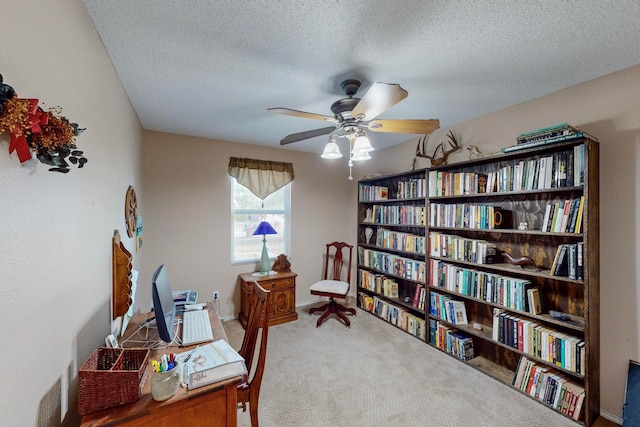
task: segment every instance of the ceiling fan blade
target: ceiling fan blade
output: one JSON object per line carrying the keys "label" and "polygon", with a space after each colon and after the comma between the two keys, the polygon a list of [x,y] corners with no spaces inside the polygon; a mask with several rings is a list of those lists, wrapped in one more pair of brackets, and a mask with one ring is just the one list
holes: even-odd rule
{"label": "ceiling fan blade", "polygon": [[435,119],[427,120],[420,120],[406,119],[408,120],[396,119],[377,119],[369,122],[368,127],[369,131],[380,132],[407,133],[416,134],[428,134],[439,128],[439,120]]}
{"label": "ceiling fan blade", "polygon": [[315,137],[328,134],[336,130],[336,127],[328,127],[312,130],[291,134],[287,136],[280,141],[280,145],[284,145]]}
{"label": "ceiling fan blade", "polygon": [[268,111],[280,114],[312,119],[318,120],[322,120],[334,123],[340,123],[337,119],[333,117],[312,113],[296,110],[285,108],[276,107],[278,108],[267,108]]}
{"label": "ceiling fan blade", "polygon": [[363,116],[360,120],[366,121],[371,120],[404,99],[408,96],[408,92],[402,88],[398,84],[394,84],[375,82],[367,91],[358,103],[353,109],[351,114],[353,118],[357,118],[361,115]]}

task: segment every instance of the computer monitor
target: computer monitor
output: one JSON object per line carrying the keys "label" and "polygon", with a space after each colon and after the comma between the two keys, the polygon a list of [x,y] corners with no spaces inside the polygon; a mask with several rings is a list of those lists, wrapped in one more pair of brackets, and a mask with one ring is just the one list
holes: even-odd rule
{"label": "computer monitor", "polygon": [[153,275],[152,282],[152,296],[157,328],[159,336],[164,342],[170,343],[173,339],[173,329],[175,317],[175,306],[171,288],[170,288],[168,276],[165,265],[161,264],[157,269]]}

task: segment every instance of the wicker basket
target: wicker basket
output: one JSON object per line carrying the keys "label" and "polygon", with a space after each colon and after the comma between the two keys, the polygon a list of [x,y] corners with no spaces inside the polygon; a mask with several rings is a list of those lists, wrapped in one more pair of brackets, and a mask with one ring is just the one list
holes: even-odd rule
{"label": "wicker basket", "polygon": [[140,398],[147,375],[149,359],[149,349],[127,349],[102,347],[95,350],[79,370],[78,391],[78,413],[82,415],[104,409],[136,401]]}

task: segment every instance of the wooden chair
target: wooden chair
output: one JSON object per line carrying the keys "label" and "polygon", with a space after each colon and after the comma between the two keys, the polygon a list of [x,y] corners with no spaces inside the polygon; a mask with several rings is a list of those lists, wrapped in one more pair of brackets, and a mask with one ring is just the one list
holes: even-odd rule
{"label": "wooden chair", "polygon": [[237,387],[237,406],[245,412],[247,403],[249,404],[251,427],[258,427],[258,404],[261,384],[264,370],[267,346],[269,314],[269,309],[271,302],[271,292],[264,289],[258,283],[254,282],[245,335],[239,353],[245,360],[248,372],[246,380]]}
{"label": "wooden chair", "polygon": [[[321,311],[324,313],[317,320],[317,328],[333,313],[343,320],[346,326],[350,328],[350,320],[345,314],[357,315],[355,309],[346,307],[335,301],[335,298],[345,299],[350,287],[353,246],[343,242],[333,242],[326,245],[326,252],[323,276],[323,280],[315,283],[309,288],[312,295],[320,296],[329,298],[329,302],[323,306],[311,308],[309,312],[311,314]],[[343,249],[348,249],[348,257],[343,256]]]}

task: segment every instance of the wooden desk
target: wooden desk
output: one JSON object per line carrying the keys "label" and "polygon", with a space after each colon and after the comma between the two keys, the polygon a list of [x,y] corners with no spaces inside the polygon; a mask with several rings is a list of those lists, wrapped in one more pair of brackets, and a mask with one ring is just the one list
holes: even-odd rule
{"label": "wooden desk", "polygon": [[241,310],[239,314],[239,320],[242,326],[246,329],[251,299],[253,292],[253,282],[257,282],[266,290],[271,291],[271,305],[269,309],[269,326],[275,325],[295,320],[298,318],[295,305],[296,279],[297,274],[292,272],[279,272],[275,275],[255,276],[251,273],[239,274],[241,298]]}
{"label": "wooden desk", "polygon": [[[151,395],[150,386],[151,370],[144,385],[142,397],[136,402],[88,414],[83,417],[81,426],[135,426],[164,427],[189,426],[226,427],[237,426],[237,387],[243,377],[232,378],[228,380],[192,390],[180,387],[175,395],[165,402],[156,402]],[[223,339],[228,340],[219,318],[209,303],[209,313],[213,329],[214,339]],[[173,352],[177,353],[185,351],[196,346],[184,347],[173,346],[162,350],[150,350],[150,360],[157,359],[163,354]],[[135,332],[140,324],[146,319],[148,313],[135,315],[130,321],[125,338]]]}

